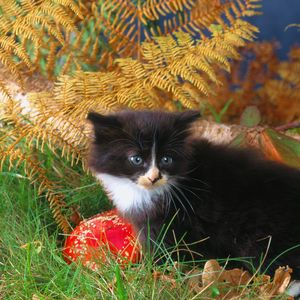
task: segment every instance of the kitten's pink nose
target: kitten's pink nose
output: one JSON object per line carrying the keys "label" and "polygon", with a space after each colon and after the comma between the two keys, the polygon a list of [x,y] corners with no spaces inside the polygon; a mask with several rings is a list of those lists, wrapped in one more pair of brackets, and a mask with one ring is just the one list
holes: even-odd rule
{"label": "kitten's pink nose", "polygon": [[153,184],[159,180],[160,178],[161,180],[161,175],[160,171],[156,168],[152,168],[151,171],[150,169],[147,175],[148,180]]}
{"label": "kitten's pink nose", "polygon": [[159,180],[160,178],[161,177],[152,178],[148,177],[148,178],[151,182],[153,184]]}

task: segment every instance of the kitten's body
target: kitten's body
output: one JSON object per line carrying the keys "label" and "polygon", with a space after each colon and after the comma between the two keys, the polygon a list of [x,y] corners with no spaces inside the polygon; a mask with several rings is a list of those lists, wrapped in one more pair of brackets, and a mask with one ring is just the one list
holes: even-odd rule
{"label": "kitten's body", "polygon": [[[90,156],[90,165],[96,175],[103,183],[121,214],[130,219],[140,233],[140,239],[144,243],[150,227],[150,238],[155,242],[163,227],[169,226],[163,242],[167,247],[173,245],[183,237],[185,243],[190,244],[190,250],[201,254],[204,258],[253,257],[257,266],[262,255],[268,250],[265,267],[277,256],[300,243],[300,171],[275,162],[268,161],[248,150],[233,149],[225,146],[214,145],[205,140],[191,138],[188,129],[197,116],[194,111],[181,114],[173,114],[158,112],[135,112],[127,111],[106,117],[92,113],[88,116],[94,125],[96,138]],[[279,265],[290,265],[299,278],[300,256],[300,247],[279,257],[272,266],[272,270]],[[206,238],[203,242],[194,244]]]}

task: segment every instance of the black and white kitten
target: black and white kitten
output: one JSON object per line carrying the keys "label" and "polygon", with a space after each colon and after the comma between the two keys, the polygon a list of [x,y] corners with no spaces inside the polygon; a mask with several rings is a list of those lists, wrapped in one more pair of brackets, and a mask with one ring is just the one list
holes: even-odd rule
{"label": "black and white kitten", "polygon": [[288,265],[293,268],[296,276],[300,279],[300,241],[300,171],[282,164],[264,159],[250,150],[235,149],[227,146],[215,145],[204,139],[192,137],[190,130],[192,123],[198,119],[200,113],[193,111],[187,111],[182,113],[122,111],[114,114],[105,116],[92,112],[87,117],[94,125],[95,138],[89,155],[89,164],[96,176],[103,184],[120,213],[130,220],[140,234],[140,241],[144,244],[150,227],[150,240],[156,241],[163,227],[168,229],[163,241],[166,247],[171,246],[180,240],[189,245],[190,253],[199,253],[205,258],[252,257],[254,264],[259,265],[262,255],[268,250],[264,268],[276,258],[269,271],[278,267]]}

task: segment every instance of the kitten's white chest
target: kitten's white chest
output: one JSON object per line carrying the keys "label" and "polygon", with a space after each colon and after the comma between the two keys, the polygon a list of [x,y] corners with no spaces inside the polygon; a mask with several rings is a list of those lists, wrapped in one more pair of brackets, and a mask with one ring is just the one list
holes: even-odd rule
{"label": "kitten's white chest", "polygon": [[131,211],[149,210],[154,204],[151,198],[153,194],[152,192],[141,187],[140,187],[129,179],[127,178],[122,178],[107,174],[103,173],[97,173],[96,176],[104,186],[106,190],[110,195],[113,202],[117,208],[120,212],[127,213]]}

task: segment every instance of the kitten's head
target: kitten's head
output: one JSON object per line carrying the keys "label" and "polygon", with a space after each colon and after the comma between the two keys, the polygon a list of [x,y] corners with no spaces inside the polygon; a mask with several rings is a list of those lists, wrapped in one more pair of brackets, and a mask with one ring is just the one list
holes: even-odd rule
{"label": "kitten's head", "polygon": [[124,111],[106,116],[93,112],[89,113],[88,118],[94,126],[94,135],[95,139],[92,145],[89,157],[89,164],[94,173],[102,182],[107,191],[111,193],[112,199],[117,207],[121,212],[149,210],[154,204],[155,196],[159,195],[176,183],[176,179],[185,175],[188,165],[188,148],[186,142],[191,124],[199,117],[199,112],[193,111],[188,111],[180,113],[174,113],[147,111]]}

